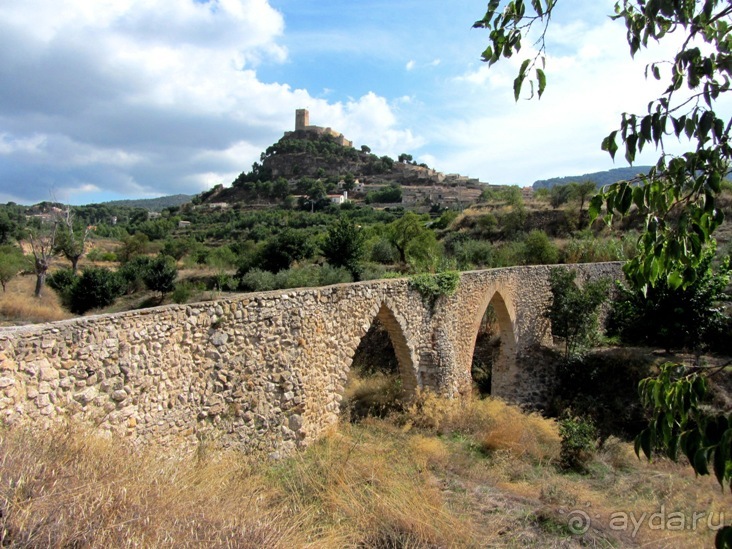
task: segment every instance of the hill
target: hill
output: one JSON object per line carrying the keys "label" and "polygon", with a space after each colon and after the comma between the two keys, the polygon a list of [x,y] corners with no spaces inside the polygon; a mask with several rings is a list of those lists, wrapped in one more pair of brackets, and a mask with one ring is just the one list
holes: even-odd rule
{"label": "hill", "polygon": [[156,198],[146,199],[131,199],[102,202],[103,205],[115,207],[142,208],[152,211],[161,211],[168,207],[181,205],[191,201],[192,195],[177,194],[176,195],[164,196]]}
{"label": "hill", "polygon": [[219,185],[195,198],[194,204],[240,204],[245,207],[267,207],[280,204],[301,197],[307,202],[322,200],[329,203],[328,194],[334,201],[346,191],[348,199],[370,203],[399,203],[407,207],[429,208],[436,205],[444,207],[475,202],[485,185],[478,180],[456,174],[444,174],[424,164],[418,164],[410,154],[402,153],[397,159],[373,154],[368,146],[354,148],[351,141],[332,129],[309,125],[308,111],[301,109],[297,111],[295,131],[287,131],[280,139],[265,150],[249,172],[243,172],[227,187]]}
{"label": "hill", "polygon": [[567,184],[572,182],[593,181],[600,187],[620,181],[632,179],[641,173],[647,173],[651,166],[635,166],[619,168],[580,175],[559,177],[535,181],[532,186],[535,190],[541,188],[550,188],[559,185]]}

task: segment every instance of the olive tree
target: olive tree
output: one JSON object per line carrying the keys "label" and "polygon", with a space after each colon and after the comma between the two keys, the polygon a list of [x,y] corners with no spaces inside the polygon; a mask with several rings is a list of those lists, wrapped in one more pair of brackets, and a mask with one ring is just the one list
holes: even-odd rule
{"label": "olive tree", "polygon": [[78,266],[78,262],[85,252],[88,237],[90,232],[89,227],[75,227],[74,220],[74,216],[70,206],[67,206],[63,212],[58,217],[58,230],[55,243],[56,252],[61,254],[72,263],[71,271],[76,274]]}

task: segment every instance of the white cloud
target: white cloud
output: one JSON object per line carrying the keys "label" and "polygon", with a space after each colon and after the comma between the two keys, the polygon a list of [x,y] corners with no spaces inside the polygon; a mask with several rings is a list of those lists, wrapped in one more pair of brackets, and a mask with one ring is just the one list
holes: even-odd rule
{"label": "white cloud", "polygon": [[371,93],[347,102],[331,103],[283,83],[262,83],[256,71],[260,62],[281,63],[288,53],[278,42],[284,31],[284,17],[264,0],[213,0],[207,3],[175,0],[26,0],[0,5],[0,158],[0,196],[28,202],[46,199],[48,187],[84,202],[83,193],[152,195],[201,192],[216,183],[227,183],[257,160],[261,151],[293,126],[293,110],[310,105],[318,124],[327,125],[388,152],[420,143],[410,131],[398,129],[393,109],[385,99]]}
{"label": "white cloud", "polygon": [[[665,88],[661,83],[644,78],[646,63],[672,57],[679,42],[674,37],[631,60],[625,42],[625,29],[619,22],[606,21],[594,27],[582,24],[555,25],[550,29],[554,36],[562,37],[559,45],[549,51],[546,61],[547,86],[544,96],[539,100],[513,102],[512,84],[521,62],[535,52],[525,48],[519,55],[491,67],[484,65],[471,69],[453,81],[461,93],[462,115],[443,123],[438,122],[429,136],[430,144],[444,149],[438,161],[446,170],[478,175],[489,182],[530,184],[540,178],[599,170],[626,165],[620,152],[615,163],[599,148],[603,137],[619,126],[621,112],[646,113],[648,101],[660,95]],[[654,162],[658,152],[649,148],[637,160],[638,164]],[[524,97],[528,96],[528,82],[524,82]],[[676,148],[669,140],[669,150]]]}
{"label": "white cloud", "polygon": [[409,71],[413,70],[416,64],[414,60],[409,60],[406,65],[406,70]]}

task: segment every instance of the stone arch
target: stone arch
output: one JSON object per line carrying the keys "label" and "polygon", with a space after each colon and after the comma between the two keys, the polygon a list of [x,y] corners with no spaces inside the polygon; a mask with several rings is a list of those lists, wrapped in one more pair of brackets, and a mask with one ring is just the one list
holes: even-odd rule
{"label": "stone arch", "polygon": [[[411,397],[419,386],[419,383],[416,373],[416,369],[410,348],[403,327],[391,309],[385,302],[382,302],[377,313],[371,320],[369,324],[369,329],[378,320],[381,325],[386,329],[397,359],[399,376],[400,376],[405,397]],[[362,340],[368,332],[367,328],[361,335]],[[351,358],[352,361],[358,349],[354,349]]]}
{"label": "stone arch", "polygon": [[517,343],[514,328],[514,321],[510,313],[508,304],[502,294],[496,289],[488,302],[479,308],[479,315],[474,321],[472,328],[473,337],[472,342],[472,350],[467,368],[471,367],[482,320],[489,308],[492,307],[495,313],[500,345],[497,355],[493,361],[490,393],[494,396],[503,396],[509,393],[512,375],[515,371],[517,348]]}

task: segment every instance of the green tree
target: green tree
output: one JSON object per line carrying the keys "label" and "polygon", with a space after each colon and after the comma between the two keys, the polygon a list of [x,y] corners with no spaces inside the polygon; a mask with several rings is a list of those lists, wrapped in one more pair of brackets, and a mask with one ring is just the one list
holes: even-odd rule
{"label": "green tree", "polygon": [[399,260],[402,264],[406,264],[411,251],[420,246],[423,241],[428,240],[430,234],[434,235],[431,230],[426,227],[424,218],[411,211],[407,211],[401,218],[391,223],[388,227],[387,235],[390,242],[396,249],[399,255]]}
{"label": "green tree", "polygon": [[344,177],[343,180],[344,185],[343,186],[344,190],[351,192],[355,186],[355,181],[356,181],[355,177],[351,172],[347,172]]}
{"label": "green tree", "polygon": [[70,289],[69,296],[69,309],[76,314],[83,314],[89,310],[109,306],[122,294],[124,284],[119,275],[105,268],[90,267],[85,268],[81,276],[76,279]]}
{"label": "green tree", "polygon": [[56,253],[62,254],[65,258],[71,262],[73,274],[77,273],[78,262],[84,254],[86,250],[86,245],[89,234],[89,226],[81,227],[74,223],[74,214],[68,205],[65,210],[59,217],[58,231],[55,243],[56,249]]}
{"label": "green tree", "polygon": [[6,290],[6,286],[9,281],[16,276],[19,271],[21,270],[24,259],[22,252],[19,248],[9,245],[0,245],[0,283],[4,293]]}
{"label": "green tree", "polygon": [[340,217],[335,223],[330,226],[323,247],[323,254],[330,265],[347,269],[355,281],[360,280],[360,264],[365,253],[365,235],[362,229],[352,221],[344,217]]}
{"label": "green tree", "polygon": [[124,283],[124,293],[130,294],[144,289],[144,275],[152,259],[146,256],[138,255],[122,264],[118,271],[118,273]]}
{"label": "green tree", "polygon": [[0,210],[0,245],[9,244],[12,238],[14,233],[17,229],[17,224],[13,222],[7,212],[3,210]]}
{"label": "green tree", "polygon": [[132,236],[125,236],[122,240],[122,246],[117,251],[117,256],[120,262],[124,264],[136,257],[145,253],[149,242],[149,239],[147,235],[143,233],[138,233]]}
{"label": "green tree", "polygon": [[551,206],[556,209],[563,204],[567,203],[572,195],[572,188],[568,185],[554,185],[549,191],[549,198]]}
{"label": "green tree", "polygon": [[257,266],[261,269],[275,273],[287,269],[295,262],[312,257],[315,251],[314,245],[305,233],[301,231],[288,228],[269,240],[260,251]]}
{"label": "green tree", "polygon": [[580,215],[582,215],[584,205],[588,198],[595,194],[597,191],[597,185],[592,181],[587,181],[572,184],[572,194],[580,203],[579,207]]}
{"label": "green tree", "polygon": [[581,289],[575,282],[576,271],[563,268],[552,268],[550,272],[550,288],[552,295],[552,301],[545,314],[551,323],[552,337],[564,342],[565,350],[565,359],[571,358],[592,344],[597,336],[599,307],[606,301],[608,292],[608,280],[586,281]]}
{"label": "green tree", "polygon": [[517,207],[523,207],[524,203],[522,194],[521,190],[518,186],[514,185],[510,185],[503,188],[499,193],[500,197],[504,200],[510,205]]}
{"label": "green tree", "polygon": [[524,239],[525,249],[524,264],[528,265],[537,264],[556,264],[559,260],[559,251],[556,246],[552,243],[547,235],[543,230],[535,229],[528,233]]}
{"label": "green tree", "polygon": [[178,274],[174,259],[168,256],[161,255],[151,260],[143,273],[142,277],[145,284],[150,290],[160,292],[162,300],[166,293],[174,290],[176,278]]}

